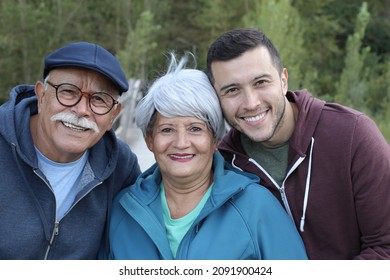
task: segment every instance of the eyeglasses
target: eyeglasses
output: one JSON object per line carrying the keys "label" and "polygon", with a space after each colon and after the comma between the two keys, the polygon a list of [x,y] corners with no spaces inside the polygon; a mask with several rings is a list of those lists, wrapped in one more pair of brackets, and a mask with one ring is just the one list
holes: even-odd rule
{"label": "eyeglasses", "polygon": [[74,106],[79,103],[83,95],[85,95],[89,102],[89,106],[92,111],[93,112],[98,115],[104,115],[111,111],[114,106],[120,102],[116,101],[110,94],[103,92],[97,92],[91,93],[83,92],[76,86],[72,84],[66,83],[55,85],[48,81],[46,82],[56,90],[56,98],[60,104],[66,107],[70,107]]}

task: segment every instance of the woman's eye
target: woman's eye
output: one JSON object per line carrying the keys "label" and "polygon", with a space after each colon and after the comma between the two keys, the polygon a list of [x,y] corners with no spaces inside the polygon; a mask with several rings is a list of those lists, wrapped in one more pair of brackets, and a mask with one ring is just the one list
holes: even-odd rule
{"label": "woman's eye", "polygon": [[193,132],[203,131],[202,130],[202,128],[198,127],[191,127],[190,131]]}

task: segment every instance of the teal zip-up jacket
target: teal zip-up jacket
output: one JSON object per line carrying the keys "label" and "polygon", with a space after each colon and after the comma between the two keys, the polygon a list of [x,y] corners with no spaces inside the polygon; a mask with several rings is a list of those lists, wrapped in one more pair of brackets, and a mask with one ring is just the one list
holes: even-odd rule
{"label": "teal zip-up jacket", "polygon": [[[198,259],[231,260],[242,259],[246,260],[269,259],[307,259],[303,243],[292,221],[275,197],[266,189],[258,184],[259,180],[257,176],[242,173],[238,171],[232,171],[217,151],[214,155],[214,185],[210,196],[203,209],[181,241],[177,253],[176,259]],[[156,163],[139,177],[134,185],[122,190],[114,200],[111,215],[109,238],[111,249],[109,259],[132,259],[173,260],[163,221],[160,191],[161,173]]]}
{"label": "teal zip-up jacket", "polygon": [[38,161],[30,131],[30,116],[37,113],[37,101],[33,85],[21,85],[13,89],[10,95],[10,100],[0,107],[0,172],[2,176],[0,184],[0,259],[97,259],[99,250],[104,237],[106,223],[113,197],[121,189],[133,183],[141,172],[136,157],[127,144],[116,138],[113,131],[106,132],[101,140],[90,149],[89,156],[86,166],[82,172],[81,184],[73,205],[60,221],[56,221],[56,200],[50,184],[43,173],[38,167]]}

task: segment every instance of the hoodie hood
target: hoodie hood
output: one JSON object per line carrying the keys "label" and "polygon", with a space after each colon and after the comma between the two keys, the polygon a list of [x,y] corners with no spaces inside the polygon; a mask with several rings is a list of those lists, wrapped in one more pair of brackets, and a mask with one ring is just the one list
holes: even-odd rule
{"label": "hoodie hood", "polygon": [[289,143],[291,148],[300,156],[306,156],[306,152],[307,152],[319,120],[323,109],[325,105],[325,101],[319,100],[314,98],[307,90],[303,89],[298,91],[288,91],[286,95],[287,99],[297,105],[299,113],[298,117],[298,121],[295,125],[294,132],[290,139]]}
{"label": "hoodie hood", "polygon": [[325,101],[316,99],[305,89],[298,91],[291,91],[287,92],[286,97],[290,102],[294,102],[297,106],[299,111],[298,120],[295,127],[294,132],[290,140],[290,144],[291,150],[295,151],[300,157],[296,160],[294,164],[289,170],[286,178],[293,172],[306,157],[308,158],[307,177],[306,175],[304,198],[302,208],[302,213],[299,224],[299,230],[304,233],[304,228],[309,195],[312,167],[312,163],[315,140],[313,136],[315,131],[323,109],[325,105]]}
{"label": "hoodie hood", "polygon": [[[2,110],[0,110],[0,119],[3,123],[0,127],[0,134],[6,141],[6,142],[15,147],[17,153],[28,165],[36,167],[35,152],[30,131],[30,116],[36,114],[38,110],[37,107],[37,99],[33,85],[19,85],[11,90],[8,101],[2,105]],[[35,156],[31,157],[32,153]]]}
{"label": "hoodie hood", "polygon": [[2,105],[1,104],[2,109],[0,112],[0,119],[4,121],[4,126],[0,126],[0,134],[6,139],[13,142],[17,142],[17,136],[15,135],[20,135],[23,125],[27,121],[29,121],[29,116],[37,113],[37,98],[35,92],[34,85],[19,85],[12,89],[9,95],[9,100]]}

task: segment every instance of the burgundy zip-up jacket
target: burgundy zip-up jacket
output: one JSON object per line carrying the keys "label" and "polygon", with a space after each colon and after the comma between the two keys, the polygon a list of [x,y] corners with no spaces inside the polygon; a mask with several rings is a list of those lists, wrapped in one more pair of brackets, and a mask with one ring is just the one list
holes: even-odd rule
{"label": "burgundy zip-up jacket", "polygon": [[289,142],[288,172],[282,186],[277,185],[264,169],[254,160],[248,157],[243,148],[240,138],[240,132],[233,128],[229,131],[218,148],[226,160],[240,169],[258,175],[261,179],[261,184],[268,188],[279,200],[293,219],[304,241],[309,259],[327,260],[350,259],[390,259],[390,147],[373,121],[363,113],[334,103],[326,103],[312,96],[306,90],[288,91],[286,97],[297,105],[299,112],[295,130]]}

